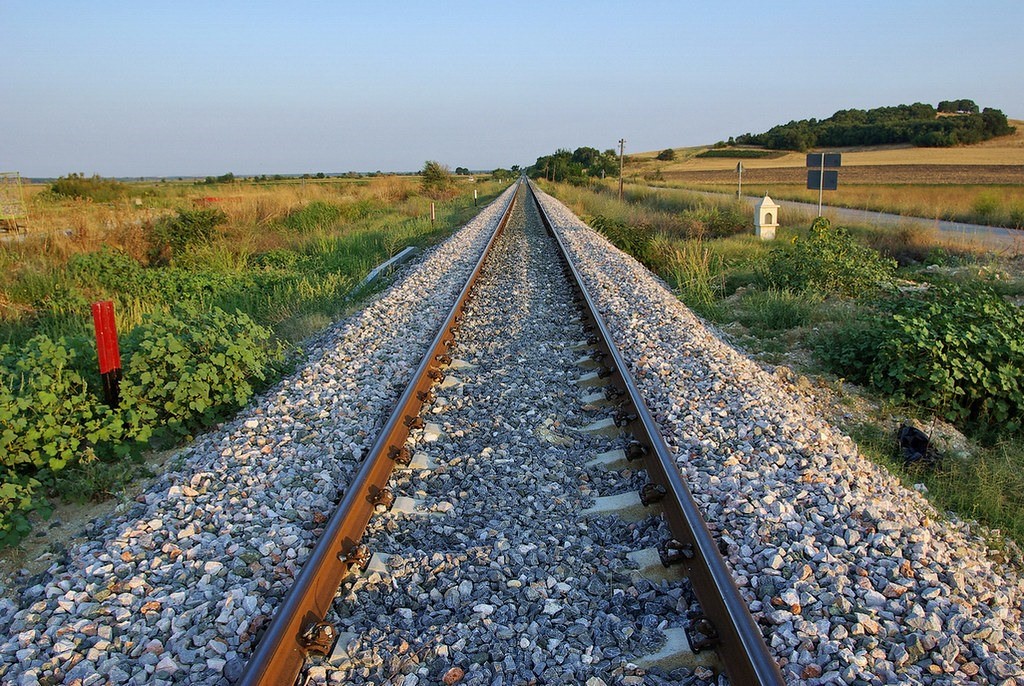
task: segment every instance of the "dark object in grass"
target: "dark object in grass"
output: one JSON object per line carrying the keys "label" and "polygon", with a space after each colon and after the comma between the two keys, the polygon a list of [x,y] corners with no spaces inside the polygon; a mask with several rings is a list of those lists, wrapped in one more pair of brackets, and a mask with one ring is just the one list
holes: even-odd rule
{"label": "dark object in grass", "polygon": [[902,424],[897,433],[897,439],[899,444],[901,457],[907,465],[920,464],[926,466],[934,466],[938,461],[938,456],[931,444],[928,435],[916,428]]}

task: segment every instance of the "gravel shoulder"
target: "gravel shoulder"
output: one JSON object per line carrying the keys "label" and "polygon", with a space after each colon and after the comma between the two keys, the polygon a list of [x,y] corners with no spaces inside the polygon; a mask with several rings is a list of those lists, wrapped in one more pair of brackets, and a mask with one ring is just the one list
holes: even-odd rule
{"label": "gravel shoulder", "polygon": [[918,494],[859,454],[854,443],[813,411],[814,405],[784,376],[770,373],[717,337],[640,264],[614,248],[548,195],[540,194],[551,219],[567,241],[633,373],[713,531],[728,544],[728,562],[787,678],[794,683],[963,683],[1024,684],[1024,632],[1022,614],[1024,583],[1016,569],[990,554],[981,528],[940,515]]}
{"label": "gravel shoulder", "polygon": [[480,255],[513,191],[509,189],[450,239],[426,253],[409,273],[358,313],[328,329],[311,344],[306,364],[239,413],[233,421],[203,436],[181,452],[145,492],[91,525],[88,541],[71,549],[43,573],[0,601],[0,680],[4,683],[228,683],[239,673],[259,629],[264,626],[320,533],[318,527],[333,508],[364,449],[371,444],[408,377],[421,358],[433,332],[439,326]]}

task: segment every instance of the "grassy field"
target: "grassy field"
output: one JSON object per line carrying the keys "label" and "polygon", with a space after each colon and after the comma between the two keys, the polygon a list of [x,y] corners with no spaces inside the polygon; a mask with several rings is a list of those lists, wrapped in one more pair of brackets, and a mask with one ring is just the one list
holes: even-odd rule
{"label": "grassy field", "polygon": [[[925,491],[939,508],[974,518],[1024,544],[1024,443],[1020,427],[1023,394],[1011,392],[1015,400],[1006,417],[969,403],[953,412],[949,399],[919,393],[931,377],[962,364],[979,368],[995,367],[1004,345],[1011,352],[999,368],[1010,388],[1020,388],[1024,365],[1017,341],[1024,339],[1024,259],[992,256],[979,249],[940,243],[932,231],[918,229],[880,230],[867,226],[832,229],[815,243],[808,229],[814,217],[791,218],[772,244],[752,237],[748,207],[734,202],[717,203],[684,190],[651,191],[641,186],[627,186],[626,203],[618,203],[611,185],[583,187],[544,184],[549,190],[589,223],[661,276],[691,308],[715,324],[729,339],[765,363],[788,366],[829,389],[835,421],[857,439],[863,453],[893,471],[909,485]],[[934,466],[904,464],[896,452],[895,432],[902,421],[917,423],[933,434],[944,457]],[[878,349],[893,350],[899,367],[876,365],[885,375],[854,380],[862,354],[872,355]],[[909,339],[891,330],[892,338],[871,338],[871,331],[891,320],[889,306],[907,321],[922,320]],[[995,338],[985,338],[974,351],[928,339],[930,327],[951,342],[986,336],[996,321]],[[956,387],[982,405],[1001,395],[994,384],[990,391]],[[938,292],[937,301],[916,299],[915,293]],[[902,361],[925,360],[907,371]],[[901,383],[887,389],[890,377]]]}
{"label": "grassy field", "polygon": [[[919,148],[900,146],[842,149],[843,165],[839,172],[839,190],[825,193],[825,202],[839,206],[917,216],[1005,226],[1015,228],[1024,227],[1024,121],[1010,121],[1018,129],[1015,134],[974,145],[951,148]],[[806,154],[789,152],[769,159],[703,158],[698,156],[709,147],[676,148],[676,159],[667,162],[656,160],[657,151],[630,155],[624,175],[633,182],[703,190],[735,192],[737,185],[736,163],[743,162],[743,188],[746,195],[761,195],[767,192],[774,198],[817,202],[817,192],[806,190]]]}
{"label": "grassy field", "polygon": [[[111,250],[142,266],[173,277],[189,274],[205,304],[253,314],[257,321],[272,326],[279,337],[290,342],[300,340],[337,315],[346,292],[371,268],[407,245],[423,245],[442,237],[473,214],[472,190],[475,186],[483,200],[492,198],[498,186],[485,183],[462,187],[457,195],[438,201],[438,222],[429,221],[430,198],[422,194],[416,177],[380,177],[369,179],[343,179],[203,185],[188,183],[130,184],[123,199],[105,203],[54,196],[45,185],[28,186],[29,219],[25,240],[6,242],[0,252],[0,343],[21,341],[38,332],[54,335],[86,334],[90,328],[89,312],[74,295],[90,300],[113,298],[121,331],[129,331],[146,314],[167,309],[171,303],[151,290],[139,292],[126,282],[119,288],[84,282],[77,266],[89,256]],[[152,231],[160,222],[194,210],[220,211],[225,217],[210,239],[191,245],[180,255],[154,257]],[[253,283],[253,273],[274,271],[267,261],[306,263],[307,269],[295,268],[268,287]]]}
{"label": "grassy field", "polygon": [[[260,388],[276,380],[294,359],[295,344],[336,320],[359,301],[353,290],[369,270],[407,246],[425,246],[440,241],[478,212],[472,193],[478,191],[480,207],[495,197],[507,183],[459,181],[445,192],[426,194],[416,176],[213,184],[172,183],[115,185],[104,202],[56,194],[47,186],[28,187],[29,218],[26,235],[6,235],[0,245],[0,513],[0,545],[16,543],[30,530],[29,512],[46,513],[54,499],[89,500],[119,492],[141,472],[144,450],[177,443],[230,414]],[[102,400],[90,304],[100,300],[114,301],[124,371],[120,405],[110,408]],[[110,183],[98,180],[83,183],[86,192]],[[436,221],[430,221],[430,203],[436,202]]]}

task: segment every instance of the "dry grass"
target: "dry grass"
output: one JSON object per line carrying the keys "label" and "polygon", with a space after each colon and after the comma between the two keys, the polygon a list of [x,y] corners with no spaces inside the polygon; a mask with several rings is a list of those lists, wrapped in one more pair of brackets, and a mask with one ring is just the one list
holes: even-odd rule
{"label": "dry grass", "polygon": [[[826,193],[826,202],[831,205],[913,216],[1024,228],[1024,121],[1010,120],[1017,129],[1015,134],[975,145],[950,148],[916,148],[909,146],[885,146],[843,149],[843,165],[839,174],[839,191]],[[696,158],[706,147],[676,148],[676,159],[668,163],[655,160],[658,151],[633,154],[626,169],[627,179],[640,184],[646,183],[713,191],[734,191],[737,183],[736,165],[739,160],[727,158]],[[806,189],[806,156],[802,153],[788,153],[782,157],[771,159],[744,159],[743,190],[749,195],[769,194],[776,198],[817,203],[817,192]]]}
{"label": "dry grass", "polygon": [[[1010,120],[1010,124],[1018,129],[1015,134],[974,145],[949,148],[919,148],[907,145],[843,148],[843,167],[908,165],[1024,166],[1024,120]],[[676,159],[670,162],[662,162],[655,159],[660,150],[633,154],[629,157],[631,164],[625,172],[629,175],[642,175],[659,171],[664,174],[722,170],[735,173],[737,159],[721,158],[700,158],[694,157],[709,146],[685,148],[676,148]],[[805,168],[806,158],[804,153],[793,152],[774,159],[743,159],[744,170],[790,168]]]}
{"label": "dry grass", "polygon": [[369,179],[338,179],[258,183],[239,182],[228,184],[198,185],[188,182],[130,184],[131,194],[114,203],[95,203],[87,200],[53,198],[45,184],[27,184],[25,196],[29,211],[26,241],[7,243],[5,251],[22,262],[34,255],[44,255],[49,262],[64,263],[71,254],[96,251],[105,246],[114,247],[144,261],[149,248],[146,238],[147,228],[162,217],[173,214],[179,209],[214,207],[223,211],[229,219],[221,230],[236,243],[238,252],[260,252],[288,245],[286,234],[262,229],[280,221],[291,212],[315,201],[343,205],[372,200],[383,205],[400,205],[407,216],[424,216],[430,206],[405,207],[418,190],[419,178],[386,176]]}

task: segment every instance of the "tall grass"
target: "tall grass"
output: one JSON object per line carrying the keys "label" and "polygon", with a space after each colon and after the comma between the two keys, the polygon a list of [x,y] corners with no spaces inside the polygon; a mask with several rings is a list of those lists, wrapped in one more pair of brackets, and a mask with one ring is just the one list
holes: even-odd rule
{"label": "tall grass", "polygon": [[1024,446],[1018,441],[1007,440],[990,447],[977,447],[969,458],[946,457],[935,467],[905,464],[898,456],[895,438],[874,424],[856,424],[847,428],[863,453],[895,474],[909,487],[922,483],[927,490],[927,497],[942,511],[952,511],[967,519],[974,519],[1024,544]]}
{"label": "tall grass", "polygon": [[[839,190],[828,194],[825,201],[828,205],[909,216],[1024,229],[1024,186],[1008,184],[976,184],[954,185],[923,182],[919,184],[841,184]],[[818,192],[791,183],[749,184],[744,183],[745,195],[756,196],[768,192],[774,198],[817,204]],[[735,183],[684,183],[679,185],[689,189],[716,192],[735,192]]]}
{"label": "tall grass", "polygon": [[[465,187],[455,199],[438,204],[437,222],[429,222],[430,201],[416,195],[419,186],[414,179],[381,177],[368,180],[345,180],[300,184],[147,185],[144,190],[128,184],[129,197],[142,197],[142,208],[133,202],[104,204],[73,201],[38,191],[32,194],[33,220],[28,241],[0,246],[3,279],[0,283],[0,343],[23,341],[35,333],[86,338],[91,332],[89,301],[113,298],[120,331],[127,332],[147,314],[167,309],[181,299],[249,314],[258,322],[280,328],[279,335],[294,342],[343,312],[349,291],[373,267],[407,245],[425,245],[439,240],[477,212]],[[215,208],[227,215],[227,222],[177,254],[169,265],[153,264],[153,229],[163,217],[172,216],[175,209]],[[112,284],[89,277],[90,269],[103,267],[104,258],[92,258],[71,273],[66,266],[75,255],[98,255],[100,250],[110,250],[135,263],[140,279],[123,278]],[[504,187],[486,182],[475,186],[481,193],[481,206]],[[77,227],[67,232],[56,228],[70,225]]]}

